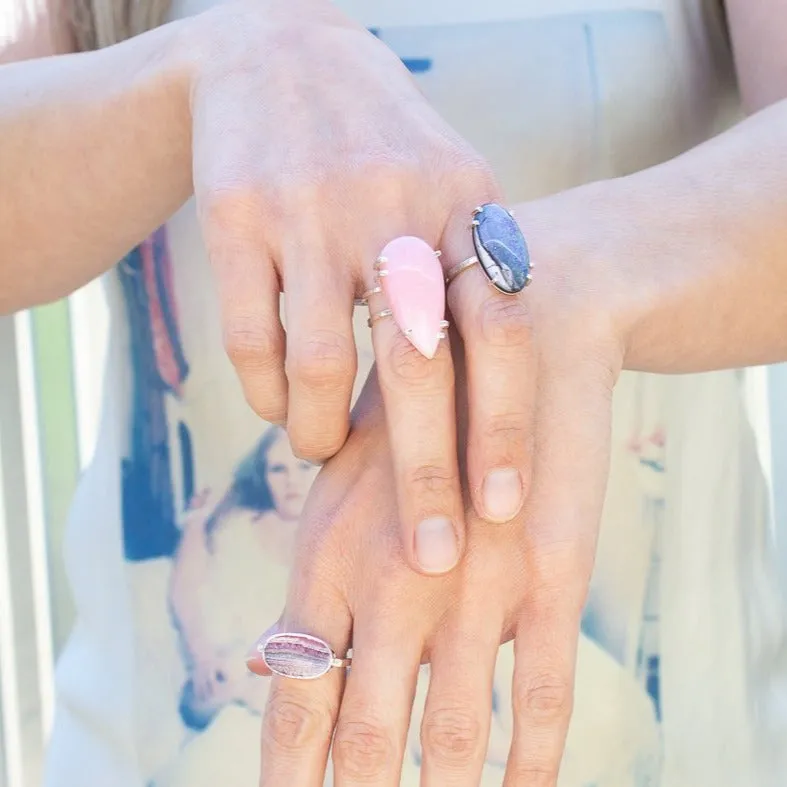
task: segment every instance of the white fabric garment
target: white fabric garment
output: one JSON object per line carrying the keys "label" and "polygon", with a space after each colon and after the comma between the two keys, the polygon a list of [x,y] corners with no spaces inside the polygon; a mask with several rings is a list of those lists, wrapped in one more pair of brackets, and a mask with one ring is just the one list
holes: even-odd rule
{"label": "white fabric garment", "polygon": [[[58,669],[58,708],[45,787],[239,787],[256,783],[260,714],[265,684],[243,674],[242,653],[277,618],[284,597],[289,541],[312,471],[292,457],[281,433],[250,413],[222,347],[217,304],[193,206],[190,202],[157,235],[126,258],[106,281],[105,296],[112,320],[107,356],[98,365],[104,378],[104,408],[94,458],[74,502],[66,553],[80,620]],[[784,784],[787,704],[784,691],[783,618],[773,566],[769,492],[747,412],[743,374],[733,372],[680,378],[625,374],[616,392],[612,467],[598,558],[579,648],[576,707],[560,781],[561,787],[765,787]],[[629,173],[670,157],[713,135],[736,115],[730,58],[714,4],[685,0],[339,0],[403,59],[438,110],[491,161],[513,203],[596,179]],[[500,785],[512,726],[509,701],[513,651],[505,646],[499,659],[492,733],[483,784]],[[418,716],[426,685],[422,680],[401,784],[418,785]],[[356,319],[362,380],[373,360],[362,310]]]}

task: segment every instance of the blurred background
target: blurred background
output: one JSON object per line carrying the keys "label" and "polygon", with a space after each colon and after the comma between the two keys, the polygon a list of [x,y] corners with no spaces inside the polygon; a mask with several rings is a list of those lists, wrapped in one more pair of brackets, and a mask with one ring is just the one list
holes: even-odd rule
{"label": "blurred background", "polygon": [[101,382],[96,360],[104,357],[108,323],[98,281],[66,300],[12,316],[0,316],[0,787],[29,787],[40,784],[43,747],[52,721],[54,686],[53,665],[66,640],[75,619],[63,558],[63,538],[70,501],[81,472],[90,461],[100,414]]}
{"label": "blurred background", "polygon": [[[70,502],[81,473],[91,461],[101,410],[102,368],[106,350],[109,323],[101,282],[94,282],[68,299],[16,315],[0,317],[0,787],[32,787],[41,783],[44,746],[52,723],[54,699],[54,664],[75,621],[63,547]],[[772,444],[769,434],[787,434],[787,423],[774,423],[772,419],[787,419],[787,408],[774,406],[773,391],[787,384],[787,366],[751,370],[746,374],[748,394],[760,405],[752,409],[763,419],[754,425],[764,449],[763,466],[771,479],[787,478],[787,443]],[[787,496],[778,494],[773,502],[775,523],[787,523]],[[782,565],[787,567],[787,536],[779,539]]]}

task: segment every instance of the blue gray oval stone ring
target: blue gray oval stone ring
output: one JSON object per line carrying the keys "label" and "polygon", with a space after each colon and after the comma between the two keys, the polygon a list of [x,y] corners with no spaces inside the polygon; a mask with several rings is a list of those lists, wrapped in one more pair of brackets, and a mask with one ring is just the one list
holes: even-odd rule
{"label": "blue gray oval stone ring", "polygon": [[503,207],[495,203],[487,203],[475,209],[472,230],[473,241],[476,255],[457,265],[449,271],[446,278],[448,284],[464,270],[478,263],[489,281],[499,292],[512,295],[520,292],[532,282],[531,272],[532,268],[528,247],[521,229],[512,214]]}
{"label": "blue gray oval stone ring", "polygon": [[328,644],[319,638],[307,634],[297,633],[279,633],[270,637],[259,649],[264,662],[271,672],[282,677],[303,680],[317,679],[328,673],[333,668],[348,668],[351,664],[351,658],[338,658]]}

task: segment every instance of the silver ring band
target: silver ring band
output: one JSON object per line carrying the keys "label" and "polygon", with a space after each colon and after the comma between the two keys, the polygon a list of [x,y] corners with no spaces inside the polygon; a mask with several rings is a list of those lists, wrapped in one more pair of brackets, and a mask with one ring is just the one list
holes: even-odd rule
{"label": "silver ring band", "polygon": [[382,287],[379,285],[377,285],[367,290],[358,298],[354,298],[354,306],[368,306],[369,298],[375,295],[382,293]]}
{"label": "silver ring band", "polygon": [[477,264],[479,264],[478,256],[474,255],[461,262],[451,268],[446,275],[445,279],[446,281],[446,286],[450,285],[460,274]]}
{"label": "silver ring band", "polygon": [[370,316],[367,321],[367,324],[370,328],[378,321],[392,316],[394,314],[390,308],[386,308]]}

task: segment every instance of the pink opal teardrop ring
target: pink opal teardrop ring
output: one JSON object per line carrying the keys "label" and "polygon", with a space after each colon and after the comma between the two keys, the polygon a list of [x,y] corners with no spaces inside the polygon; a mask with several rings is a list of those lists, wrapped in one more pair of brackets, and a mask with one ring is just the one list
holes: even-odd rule
{"label": "pink opal teardrop ring", "polygon": [[273,674],[287,678],[301,680],[312,680],[322,677],[333,668],[345,669],[351,666],[352,658],[338,658],[334,652],[326,642],[312,635],[291,632],[274,634],[263,644],[259,646],[259,652],[264,662]]}
{"label": "pink opal teardrop ring", "polygon": [[380,320],[391,317],[407,338],[422,355],[429,359],[434,358],[440,340],[445,338],[448,322],[444,319],[445,309],[445,278],[439,261],[440,251],[434,251],[423,239],[411,236],[402,236],[388,243],[375,262],[375,285],[363,295],[365,300],[377,294],[384,294],[389,306],[371,314],[368,323],[370,327]]}

